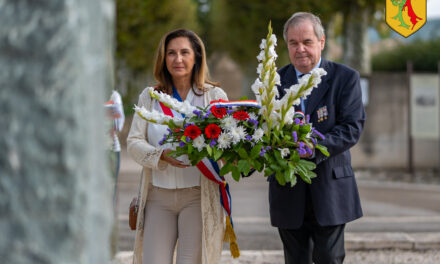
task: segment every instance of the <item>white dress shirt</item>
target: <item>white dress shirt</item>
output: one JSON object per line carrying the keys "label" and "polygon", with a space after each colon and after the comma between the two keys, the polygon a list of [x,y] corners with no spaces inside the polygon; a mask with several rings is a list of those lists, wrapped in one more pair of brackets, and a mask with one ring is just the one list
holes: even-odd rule
{"label": "white dress shirt", "polygon": [[[200,170],[195,166],[191,166],[187,168],[179,168],[169,164],[164,170],[152,170],[152,183],[154,186],[168,189],[187,188],[196,186],[200,186]],[[168,148],[175,149],[175,145],[174,147],[169,144],[161,145],[159,143],[165,134],[168,134],[168,126],[151,123],[148,126],[148,143],[156,147],[166,149]],[[204,97],[195,95],[192,89],[190,89],[185,100],[189,102],[194,106],[205,107],[204,102]],[[163,112],[158,100],[154,100],[153,109]],[[188,158],[185,154],[177,159],[189,164],[190,164]],[[181,114],[173,110],[172,111],[174,116],[179,116]],[[197,91],[201,94],[202,92]]]}

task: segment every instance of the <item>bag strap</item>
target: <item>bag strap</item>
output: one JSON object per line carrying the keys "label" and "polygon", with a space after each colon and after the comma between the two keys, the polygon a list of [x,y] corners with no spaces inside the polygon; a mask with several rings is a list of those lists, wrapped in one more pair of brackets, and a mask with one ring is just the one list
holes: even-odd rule
{"label": "bag strap", "polygon": [[141,191],[143,179],[143,170],[142,168],[141,173],[140,182],[138,190],[138,197],[137,195],[138,199],[138,203],[140,201]]}

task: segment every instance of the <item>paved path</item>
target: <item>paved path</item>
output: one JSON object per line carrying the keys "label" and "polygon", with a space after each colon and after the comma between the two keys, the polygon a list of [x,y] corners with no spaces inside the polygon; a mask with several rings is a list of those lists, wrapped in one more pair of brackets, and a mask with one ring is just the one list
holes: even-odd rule
{"label": "paved path", "polygon": [[[347,225],[346,245],[349,250],[346,263],[440,263],[439,251],[440,247],[440,185],[414,184],[365,180],[361,178],[358,182],[364,213],[364,217]],[[237,182],[229,179],[233,205],[233,216],[238,239],[238,243],[242,252],[241,262],[235,262],[229,259],[226,251],[223,263],[256,263],[251,260],[255,257],[262,259],[262,263],[282,263],[281,244],[276,229],[270,225],[267,195],[267,183],[262,175],[254,175]],[[119,249],[124,252],[132,249],[134,233],[128,229],[127,209],[130,201],[137,193],[137,188],[139,181],[140,166],[127,157],[126,153],[122,153],[121,171],[118,186],[119,193],[118,202],[119,228]],[[398,258],[394,259],[394,254],[414,260],[413,262],[406,262]],[[436,262],[425,262],[416,260],[424,256],[427,260],[436,258]],[[272,260],[264,261],[266,257]],[[368,253],[373,249],[375,253]]]}

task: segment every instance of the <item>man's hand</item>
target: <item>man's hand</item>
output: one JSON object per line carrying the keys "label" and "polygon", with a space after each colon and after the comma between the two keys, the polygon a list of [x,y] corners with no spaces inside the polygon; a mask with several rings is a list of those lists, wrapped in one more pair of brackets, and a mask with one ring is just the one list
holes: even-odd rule
{"label": "man's hand", "polygon": [[181,161],[169,156],[168,154],[173,150],[169,149],[165,149],[162,153],[160,159],[165,161],[169,163],[170,165],[181,168],[186,168],[191,166]]}

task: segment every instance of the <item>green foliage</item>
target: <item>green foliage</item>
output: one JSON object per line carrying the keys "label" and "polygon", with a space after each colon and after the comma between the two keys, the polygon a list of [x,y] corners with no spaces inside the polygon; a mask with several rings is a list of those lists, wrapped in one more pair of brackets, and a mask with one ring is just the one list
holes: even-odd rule
{"label": "green foliage", "polygon": [[428,41],[416,41],[412,43],[395,47],[395,48],[381,52],[372,58],[373,71],[400,72],[405,72],[406,70],[407,61],[412,61],[414,71],[431,72],[438,72],[438,63],[440,60],[440,37],[439,39]]}

